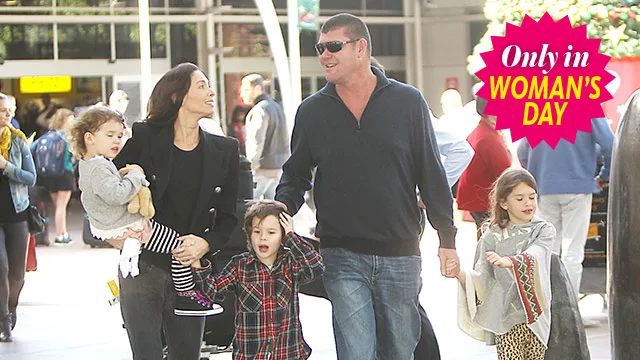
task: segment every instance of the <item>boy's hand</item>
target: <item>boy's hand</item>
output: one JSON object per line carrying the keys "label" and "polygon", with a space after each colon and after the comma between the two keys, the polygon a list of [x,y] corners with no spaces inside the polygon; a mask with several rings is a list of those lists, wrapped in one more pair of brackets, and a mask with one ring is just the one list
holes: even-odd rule
{"label": "boy's hand", "polygon": [[286,234],[290,233],[288,232],[293,232],[293,219],[291,216],[284,212],[282,212],[279,219],[280,223],[283,228]]}
{"label": "boy's hand", "polygon": [[486,260],[492,265],[501,268],[509,268],[513,267],[513,263],[506,257],[502,257],[500,256],[496,253],[492,251],[486,251],[485,256]]}

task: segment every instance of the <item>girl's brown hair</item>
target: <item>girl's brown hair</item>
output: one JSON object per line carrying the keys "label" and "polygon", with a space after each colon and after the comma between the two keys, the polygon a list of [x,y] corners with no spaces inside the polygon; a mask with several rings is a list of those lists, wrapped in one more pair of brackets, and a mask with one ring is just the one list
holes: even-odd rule
{"label": "girl's brown hair", "polygon": [[121,122],[124,127],[125,119],[124,115],[117,111],[105,106],[93,106],[81,115],[72,125],[69,132],[69,143],[71,150],[77,158],[82,158],[87,151],[84,136],[87,133],[95,133],[104,124],[110,121],[114,121]]}
{"label": "girl's brown hair", "polygon": [[503,229],[506,228],[509,222],[509,216],[507,211],[500,206],[500,203],[507,200],[507,198],[511,193],[515,187],[521,183],[524,183],[532,188],[537,192],[537,185],[534,178],[527,170],[521,169],[506,169],[495,182],[490,193],[491,213],[489,227],[496,225]]}
{"label": "girl's brown hair", "polygon": [[[251,242],[251,238],[253,219],[256,218],[262,220],[271,214],[280,220],[280,214],[286,210],[281,203],[273,200],[265,200],[253,201],[249,203],[249,207],[245,213],[243,230],[247,236],[247,246],[250,251],[252,249]],[[285,233],[281,225],[280,227],[282,234],[282,239],[284,239]]]}
{"label": "girl's brown hair", "polygon": [[67,125],[68,125],[66,120],[70,116],[74,115],[73,111],[70,110],[65,108],[59,108],[55,113],[52,118],[50,123],[50,127],[55,130],[64,130]]}

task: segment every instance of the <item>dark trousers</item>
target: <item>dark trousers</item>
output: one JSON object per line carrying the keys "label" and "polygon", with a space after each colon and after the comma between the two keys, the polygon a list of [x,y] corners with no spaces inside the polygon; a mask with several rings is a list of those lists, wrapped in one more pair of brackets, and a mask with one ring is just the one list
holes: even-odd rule
{"label": "dark trousers", "polygon": [[140,274],[134,278],[128,277],[124,280],[120,275],[120,298],[121,310],[133,354],[133,360],[158,360],[163,358],[162,352],[163,348],[162,332],[168,346],[169,360],[200,360],[201,343],[204,331],[205,317],[181,316],[174,315],[175,300],[176,294],[170,273],[145,262],[139,262]]}
{"label": "dark trousers", "polygon": [[24,284],[26,265],[26,259],[28,244],[28,227],[26,221],[14,223],[0,223],[0,317],[8,315],[9,311],[14,312],[18,304],[19,296]]}

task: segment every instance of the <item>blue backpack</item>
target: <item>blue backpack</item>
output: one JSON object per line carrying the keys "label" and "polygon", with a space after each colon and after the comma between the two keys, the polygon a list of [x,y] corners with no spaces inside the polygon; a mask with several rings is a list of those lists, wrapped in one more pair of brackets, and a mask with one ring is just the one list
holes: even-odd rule
{"label": "blue backpack", "polygon": [[54,177],[62,175],[65,170],[65,159],[67,144],[62,134],[55,130],[51,130],[41,137],[34,143],[33,150],[33,154],[37,175],[43,177]]}

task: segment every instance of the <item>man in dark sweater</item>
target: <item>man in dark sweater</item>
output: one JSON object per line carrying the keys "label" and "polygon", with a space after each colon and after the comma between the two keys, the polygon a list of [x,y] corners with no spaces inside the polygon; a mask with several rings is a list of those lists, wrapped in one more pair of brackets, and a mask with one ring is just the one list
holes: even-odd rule
{"label": "man in dark sweater", "polygon": [[420,213],[416,199],[416,185],[425,204],[429,221],[438,232],[440,243],[439,253],[442,275],[453,278],[459,269],[445,274],[444,265],[448,258],[459,263],[455,249],[452,199],[438,151],[426,102],[418,90],[410,86],[388,79],[370,63],[371,45],[368,29],[360,19],[348,14],[339,14],[324,22],[316,49],[328,83],[324,88],[304,101],[298,111],[292,137],[292,155],[283,167],[283,173],[275,198],[285,204],[291,213],[296,213],[304,201],[304,193],[311,188],[311,173],[313,168],[318,168],[314,186],[318,223],[315,234],[321,239],[321,251],[327,270],[324,276],[325,287],[333,306],[333,324],[338,356],[341,360],[382,359],[404,360],[411,359],[420,333],[420,318],[418,314],[418,295],[421,267],[419,243],[420,227]]}

